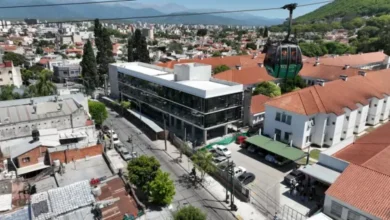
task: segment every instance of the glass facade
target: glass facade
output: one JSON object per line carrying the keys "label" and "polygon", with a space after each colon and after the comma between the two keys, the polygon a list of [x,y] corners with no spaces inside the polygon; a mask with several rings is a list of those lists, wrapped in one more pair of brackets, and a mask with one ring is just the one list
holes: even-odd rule
{"label": "glass facade", "polygon": [[235,120],[241,119],[242,93],[233,94],[206,99],[173,89],[144,80],[131,76],[122,73],[118,73],[119,87],[120,92],[169,113],[201,127],[205,128]]}

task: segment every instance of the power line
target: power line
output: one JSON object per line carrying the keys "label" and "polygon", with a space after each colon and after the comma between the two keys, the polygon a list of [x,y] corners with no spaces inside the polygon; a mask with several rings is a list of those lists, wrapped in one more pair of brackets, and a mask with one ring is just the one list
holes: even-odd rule
{"label": "power line", "polygon": [[[176,17],[195,16],[199,15],[218,14],[234,13],[245,12],[268,11],[273,10],[285,10],[281,7],[277,7],[273,8],[269,8],[247,9],[238,10],[222,11],[203,12],[185,13],[180,13],[163,15],[141,16],[128,17],[116,18],[99,18],[100,21],[105,21],[124,20],[129,20],[134,19],[132,20],[143,19],[159,18],[172,17]],[[69,20],[53,22],[39,23],[38,24],[62,23],[83,22],[90,22],[96,20],[94,19],[85,19],[81,20]],[[327,0],[329,1],[324,1],[306,4],[296,6],[298,7],[304,7],[321,4],[332,2],[334,1],[332,0]]]}
{"label": "power line", "polygon": [[99,1],[81,2],[68,3],[52,4],[44,4],[28,5],[24,5],[6,6],[1,6],[0,9],[10,9],[21,8],[40,7],[46,7],[61,6],[74,5],[78,5],[97,4],[111,3],[120,2],[126,2],[137,1],[135,0],[113,0],[109,1]]}

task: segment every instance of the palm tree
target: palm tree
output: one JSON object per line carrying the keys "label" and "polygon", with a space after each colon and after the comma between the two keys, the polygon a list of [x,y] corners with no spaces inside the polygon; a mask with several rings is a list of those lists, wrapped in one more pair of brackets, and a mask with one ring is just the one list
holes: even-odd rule
{"label": "palm tree", "polygon": [[36,97],[37,96],[47,96],[56,94],[57,90],[56,85],[51,81],[52,73],[51,71],[44,69],[46,70],[41,71],[38,76],[38,79],[35,85],[31,85],[29,88],[31,95]]}

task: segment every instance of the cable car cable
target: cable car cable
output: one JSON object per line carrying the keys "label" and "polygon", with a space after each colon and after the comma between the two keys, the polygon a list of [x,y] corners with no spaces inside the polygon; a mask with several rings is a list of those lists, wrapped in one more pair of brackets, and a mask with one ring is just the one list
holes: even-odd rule
{"label": "cable car cable", "polygon": [[21,8],[40,7],[48,7],[61,6],[78,5],[97,4],[113,3],[120,2],[132,2],[137,0],[111,0],[109,1],[99,1],[81,2],[66,3],[52,4],[45,4],[27,5],[23,5],[5,6],[0,6],[0,9],[10,9]]}

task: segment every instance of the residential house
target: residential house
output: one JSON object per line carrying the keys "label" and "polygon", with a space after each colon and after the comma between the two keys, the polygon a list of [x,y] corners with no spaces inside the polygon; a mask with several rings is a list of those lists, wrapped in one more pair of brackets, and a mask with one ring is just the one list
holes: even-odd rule
{"label": "residential house", "polygon": [[319,81],[317,85],[309,87],[277,97],[266,103],[266,109],[264,127],[265,134],[285,142],[292,141],[293,145],[299,148],[304,148],[312,144],[320,146],[333,146],[342,142],[347,143],[354,139],[354,135],[362,133],[368,126],[374,126],[389,119],[390,105],[390,83],[390,69],[366,73],[362,71],[359,76],[348,77],[346,76],[341,79],[329,82]]}
{"label": "residential house", "polygon": [[11,61],[5,61],[2,63],[0,63],[0,86],[9,85],[13,85],[17,87],[23,86],[22,85],[23,83],[21,75],[21,69],[19,66],[15,67],[13,66],[13,62]]}
{"label": "residential house", "polygon": [[376,69],[382,69],[388,67],[388,61],[389,63],[388,57],[390,56],[386,55],[382,50],[378,52],[362,53],[351,55],[352,54],[344,55],[330,55],[318,58],[311,58],[306,60],[305,62],[314,64],[319,61],[323,65],[329,65],[343,67],[348,66],[354,68],[367,70]]}
{"label": "residential house", "polygon": [[53,73],[53,80],[60,83],[65,83],[67,79],[68,80],[72,80],[79,79],[81,76],[81,66],[78,64],[66,64],[60,63],[62,64],[53,67],[54,72]]}

